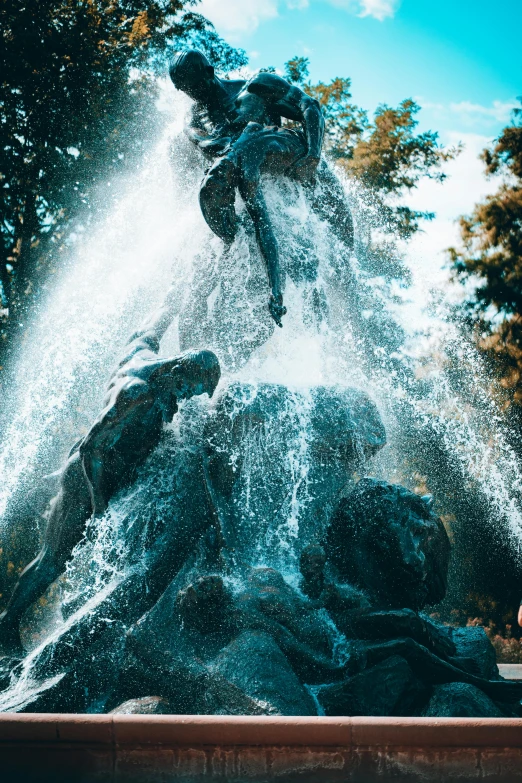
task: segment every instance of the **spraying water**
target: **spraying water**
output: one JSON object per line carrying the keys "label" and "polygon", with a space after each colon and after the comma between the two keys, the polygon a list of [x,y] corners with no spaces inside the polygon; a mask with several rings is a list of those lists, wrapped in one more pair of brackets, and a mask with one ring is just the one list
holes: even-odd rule
{"label": "spraying water", "polygon": [[[416,458],[401,438],[402,431],[414,432],[422,452],[422,438],[438,440],[460,478],[482,493],[491,522],[519,548],[522,537],[520,494],[522,473],[503,433],[479,358],[450,319],[444,302],[434,309],[414,270],[410,291],[394,291],[386,281],[386,269],[370,269],[367,250],[368,218],[355,186],[346,186],[360,239],[353,255],[309,209],[300,185],[266,179],[265,188],[287,275],[285,328],[275,330],[267,310],[268,292],[265,271],[247,220],[231,250],[226,251],[205,225],[196,199],[203,166],[180,133],[184,104],[179,98],[174,121],[137,176],[133,176],[98,231],[76,244],[32,326],[15,368],[17,379],[9,393],[0,452],[0,523],[5,530],[27,516],[26,495],[34,486],[49,500],[54,484],[41,478],[58,470],[72,444],[86,432],[99,408],[106,380],[124,341],[150,310],[159,305],[172,280],[178,286],[180,318],[161,344],[165,355],[189,346],[215,349],[225,370],[222,387],[238,381],[255,392],[261,384],[280,384],[288,389],[286,415],[293,431],[272,429],[250,443],[241,500],[244,516],[254,516],[270,437],[284,446],[284,499],[276,519],[264,520],[247,552],[252,564],[278,566],[290,581],[298,566],[289,553],[306,526],[303,521],[310,509],[310,387],[326,385],[364,389],[376,402],[387,429],[388,445],[373,462],[372,472],[389,480],[404,480]],[[166,535],[161,520],[175,517],[174,499],[190,476],[212,407],[198,400],[185,405],[180,423],[170,426],[163,442],[140,471],[136,484],[113,499],[105,516],[88,526],[85,539],[76,547],[64,581],[60,613],[43,615],[39,632],[25,641],[32,649],[0,709],[20,709],[32,700],[38,678],[40,691],[52,685],[59,674],[49,664],[47,650],[118,587],[124,577],[140,572],[150,538]]]}

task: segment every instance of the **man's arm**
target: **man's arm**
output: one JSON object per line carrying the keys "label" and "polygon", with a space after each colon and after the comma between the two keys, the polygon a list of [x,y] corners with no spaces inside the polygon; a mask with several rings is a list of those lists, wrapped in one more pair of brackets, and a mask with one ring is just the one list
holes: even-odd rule
{"label": "man's arm", "polygon": [[301,160],[306,161],[311,170],[315,170],[320,158],[324,134],[324,119],[319,102],[308,95],[298,87],[291,85],[285,80],[275,74],[267,73],[260,73],[249,82],[247,89],[265,100],[270,111],[302,124],[307,144],[307,151]]}
{"label": "man's arm", "polygon": [[190,120],[184,131],[191,142],[205,154],[214,157],[225,154],[232,140],[229,127],[225,124],[215,128],[211,131],[205,121],[206,115],[202,109],[196,104],[192,109],[190,115]]}
{"label": "man's arm", "polygon": [[144,321],[142,325],[138,331],[134,333],[133,337],[138,337],[142,334],[148,333],[152,333],[157,340],[160,341],[169,327],[180,308],[179,294],[177,286],[171,286],[166,295],[162,305]]}
{"label": "man's arm", "polygon": [[165,333],[181,308],[181,298],[180,293],[175,286],[171,286],[162,305],[144,321],[140,328],[132,334],[127,342],[125,354],[119,362],[119,368],[131,359],[135,354],[141,350],[147,350],[157,353],[159,352],[160,342]]}

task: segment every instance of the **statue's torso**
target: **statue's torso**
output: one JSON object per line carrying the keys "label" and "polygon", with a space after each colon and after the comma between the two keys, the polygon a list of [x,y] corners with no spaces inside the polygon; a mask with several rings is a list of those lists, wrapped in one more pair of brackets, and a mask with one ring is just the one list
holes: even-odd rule
{"label": "statue's torso", "polygon": [[160,438],[164,422],[169,421],[176,410],[176,399],[167,387],[163,388],[154,383],[151,376],[161,363],[156,354],[151,351],[143,350],[134,355],[115,372],[111,379],[106,398],[104,409],[91,429],[85,440],[89,439],[91,433],[95,432],[97,442],[105,448],[119,453],[121,458],[136,464],[149,454]]}
{"label": "statue's torso", "polygon": [[[249,123],[256,123],[265,126],[281,126],[281,116],[278,112],[272,100],[249,91],[250,82],[223,82],[229,98],[218,106],[210,108],[202,104],[196,104],[193,110],[193,123],[201,132],[201,138],[192,138],[193,142],[204,151],[213,155],[220,154],[232,143],[238,139]],[[215,142],[211,148],[207,148],[207,141]]]}

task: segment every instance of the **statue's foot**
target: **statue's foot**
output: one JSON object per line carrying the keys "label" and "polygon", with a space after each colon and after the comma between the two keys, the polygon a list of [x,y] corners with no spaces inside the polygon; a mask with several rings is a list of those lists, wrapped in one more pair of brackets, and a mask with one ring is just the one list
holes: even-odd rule
{"label": "statue's foot", "polygon": [[274,295],[273,293],[270,298],[269,305],[269,310],[272,317],[278,326],[282,328],[282,324],[281,320],[282,316],[287,313],[287,308],[283,304],[283,299],[282,294]]}

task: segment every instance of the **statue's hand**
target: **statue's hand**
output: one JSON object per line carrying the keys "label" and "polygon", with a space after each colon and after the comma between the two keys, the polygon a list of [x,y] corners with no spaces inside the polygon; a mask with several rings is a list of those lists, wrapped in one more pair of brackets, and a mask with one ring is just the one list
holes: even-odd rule
{"label": "statue's hand", "polygon": [[282,324],[281,320],[282,316],[286,314],[287,310],[283,303],[283,299],[282,294],[276,294],[278,295],[271,294],[269,302],[269,310],[272,317],[278,326],[282,328]]}
{"label": "statue's hand", "polygon": [[288,170],[288,174],[293,177],[306,184],[312,184],[315,178],[317,167],[320,161],[319,157],[309,155],[305,155],[298,159]]}

